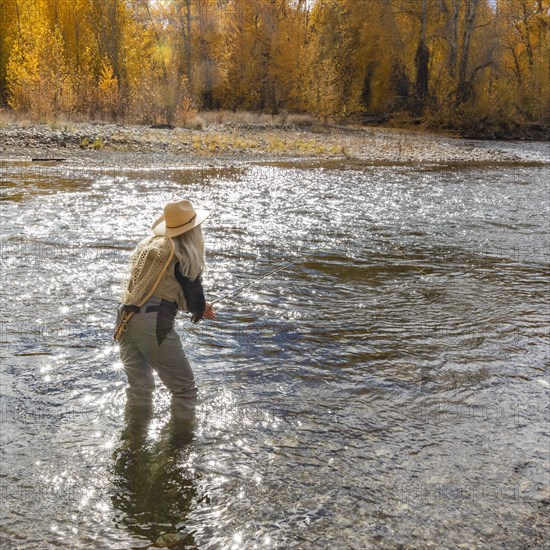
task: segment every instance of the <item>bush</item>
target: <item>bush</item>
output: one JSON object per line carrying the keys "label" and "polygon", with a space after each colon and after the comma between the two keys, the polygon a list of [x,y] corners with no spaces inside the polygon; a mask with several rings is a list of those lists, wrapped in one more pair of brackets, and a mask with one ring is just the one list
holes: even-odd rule
{"label": "bush", "polygon": [[91,141],[91,140],[87,138],[83,138],[80,143],[80,148],[83,149],[88,149],[99,150],[103,149],[104,145],[104,143],[100,137],[96,137],[94,141]]}

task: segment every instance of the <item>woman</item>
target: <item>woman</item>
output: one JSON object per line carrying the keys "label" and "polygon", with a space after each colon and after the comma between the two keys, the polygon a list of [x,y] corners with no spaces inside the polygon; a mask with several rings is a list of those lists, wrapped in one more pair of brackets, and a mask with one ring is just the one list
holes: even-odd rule
{"label": "woman", "polygon": [[[193,419],[197,391],[192,370],[184,352],[180,339],[174,329],[174,320],[178,309],[192,313],[192,321],[196,323],[202,318],[215,319],[216,315],[211,305],[206,303],[202,286],[202,274],[205,268],[204,243],[201,225],[211,212],[204,210],[195,210],[189,201],[176,199],[166,204],[163,215],[153,224],[153,235],[163,235],[171,238],[159,240],[174,244],[172,260],[168,258],[166,271],[160,273],[152,296],[140,307],[125,302],[119,306],[117,324],[126,312],[132,312],[132,316],[125,325],[125,329],[120,338],[120,355],[129,383],[127,394],[129,407],[151,408],[154,385],[153,369],[172,394],[172,416],[175,421]],[[134,251],[134,258],[143,244],[152,241],[146,238]]]}

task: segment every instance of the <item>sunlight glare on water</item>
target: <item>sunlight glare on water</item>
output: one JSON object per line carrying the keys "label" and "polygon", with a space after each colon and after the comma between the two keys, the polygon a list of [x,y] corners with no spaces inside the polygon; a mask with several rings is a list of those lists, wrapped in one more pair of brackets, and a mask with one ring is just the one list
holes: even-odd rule
{"label": "sunlight glare on water", "polygon": [[[546,467],[548,406],[548,209],[549,167],[457,167],[377,166],[344,161],[240,165],[235,167],[119,166],[110,173],[97,167],[5,167],[2,191],[2,420],[2,544],[16,540],[19,548],[144,548],[163,535],[176,534],[184,548],[310,548],[483,547],[485,539],[503,547],[541,547],[548,530],[544,520],[549,498]],[[149,233],[152,222],[175,195],[214,211],[204,226],[208,260],[205,287],[210,298],[218,297],[290,260],[296,263],[223,304],[216,321],[194,326],[182,315],[176,324],[200,390],[195,432],[185,441],[169,435],[169,394],[157,378],[153,417],[142,431],[125,419],[125,376],[112,335],[120,283],[133,246]]]}

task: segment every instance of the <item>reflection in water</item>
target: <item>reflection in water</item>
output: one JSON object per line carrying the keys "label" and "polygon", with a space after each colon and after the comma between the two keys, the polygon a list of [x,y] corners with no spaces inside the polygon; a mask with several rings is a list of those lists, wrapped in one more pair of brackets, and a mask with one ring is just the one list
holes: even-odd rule
{"label": "reflection in water", "polygon": [[[192,427],[177,425],[170,421],[163,431],[161,437],[153,441],[149,440],[148,435],[152,414],[152,407],[146,406],[127,405],[125,411],[125,426],[121,433],[118,447],[113,453],[113,478],[114,492],[111,498],[114,509],[120,511],[115,516],[117,525],[127,528],[135,536],[154,541],[160,536],[167,533],[174,533],[185,528],[185,521],[197,492],[192,471],[186,465],[186,459],[190,452],[193,435]],[[180,540],[180,545],[196,545],[192,533],[186,533]]]}

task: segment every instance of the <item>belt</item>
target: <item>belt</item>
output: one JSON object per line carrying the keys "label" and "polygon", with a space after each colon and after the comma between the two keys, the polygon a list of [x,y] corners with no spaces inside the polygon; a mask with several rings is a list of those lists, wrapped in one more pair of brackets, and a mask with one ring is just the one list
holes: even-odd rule
{"label": "belt", "polygon": [[[154,312],[158,312],[167,307],[177,310],[177,303],[168,300],[162,299],[161,300],[160,304],[156,305],[147,306],[145,309],[145,313]],[[145,306],[140,307],[133,305],[122,305],[122,311],[128,311],[134,313],[140,313]]]}

